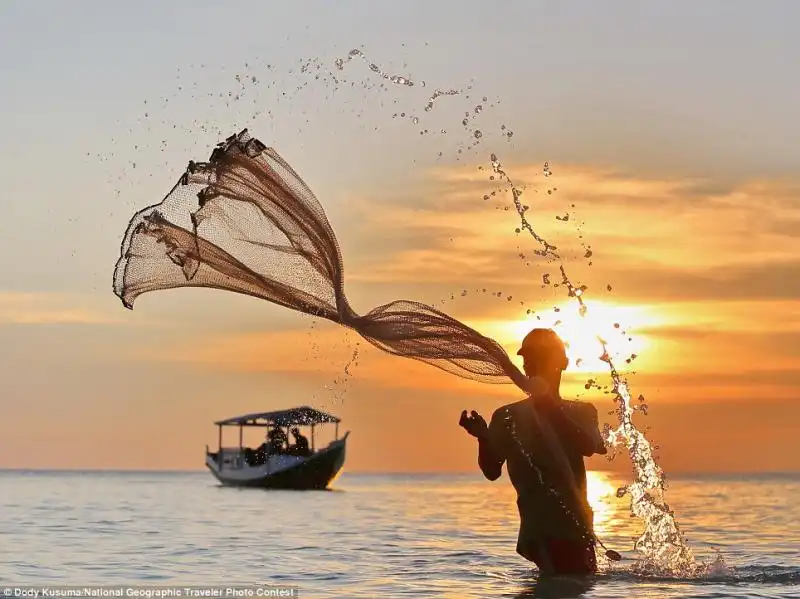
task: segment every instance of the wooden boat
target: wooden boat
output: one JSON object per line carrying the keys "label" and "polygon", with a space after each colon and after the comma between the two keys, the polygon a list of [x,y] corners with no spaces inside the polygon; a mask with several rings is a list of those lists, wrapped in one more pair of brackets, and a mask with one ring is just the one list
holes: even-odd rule
{"label": "wooden boat", "polygon": [[[206,445],[206,466],[223,485],[272,489],[294,489],[299,490],[326,489],[339,474],[344,464],[346,443],[349,432],[339,439],[339,418],[307,406],[269,412],[249,414],[215,422],[219,430],[219,444],[217,452],[210,452]],[[254,449],[243,446],[243,432],[246,427],[260,427],[266,430],[266,441],[259,447]],[[314,437],[315,427],[326,424],[335,424],[335,439],[325,447],[316,450]],[[310,427],[310,446],[301,442],[306,437],[297,437],[295,446],[285,444],[283,440],[288,440],[288,429]],[[223,427],[239,427],[239,446],[230,448],[222,446]]]}

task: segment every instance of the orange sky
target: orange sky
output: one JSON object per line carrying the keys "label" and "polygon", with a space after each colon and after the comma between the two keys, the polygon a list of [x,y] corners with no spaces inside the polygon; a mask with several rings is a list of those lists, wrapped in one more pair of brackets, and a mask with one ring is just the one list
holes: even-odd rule
{"label": "orange sky", "polygon": [[[613,424],[611,396],[583,388],[589,377],[608,385],[592,333],[605,335],[629,375],[634,395],[645,394],[651,413],[638,421],[650,431],[667,472],[785,470],[800,468],[795,445],[800,353],[800,312],[796,299],[796,260],[800,243],[787,224],[800,218],[794,199],[799,187],[791,181],[746,181],[730,186],[675,177],[656,180],[624,176],[590,166],[561,165],[545,180],[538,165],[510,166],[536,204],[533,220],[540,234],[578,257],[567,264],[572,281],[588,284],[589,317],[582,322],[560,288],[541,284],[545,272],[558,282],[558,267],[519,258],[516,214],[500,209],[505,200],[480,201],[485,179],[474,166],[432,171],[413,200],[383,197],[379,208],[357,196],[349,200],[356,225],[342,227],[347,290],[356,309],[364,311],[381,302],[406,296],[436,304],[504,344],[511,353],[530,325],[554,326],[569,344],[573,367],[565,376],[564,395],[595,401],[604,420]],[[385,355],[362,342],[351,377],[342,375],[358,341],[356,334],[252,299],[201,290],[181,290],[142,297],[133,312],[125,311],[110,297],[4,293],[0,297],[1,336],[20,351],[5,364],[30,375],[7,391],[15,417],[0,424],[0,467],[199,468],[204,444],[217,442],[212,420],[245,412],[309,403],[342,415],[351,434],[348,470],[461,470],[474,468],[475,446],[456,424],[462,408],[477,408],[487,416],[497,407],[520,396],[516,388],[463,381],[425,365]],[[577,220],[593,255],[589,267],[572,221]],[[624,455],[611,464],[593,459],[594,468],[628,469]],[[639,356],[627,367],[623,360],[633,352]],[[574,216],[566,223],[555,218],[568,212]],[[634,339],[626,343],[621,329]]]}
{"label": "orange sky", "polygon": [[[0,110],[6,117],[0,143],[0,241],[0,468],[203,468],[203,445],[216,443],[215,419],[307,403],[335,412],[352,432],[346,467],[351,470],[475,470],[475,445],[457,425],[461,409],[476,408],[486,415],[520,396],[515,388],[462,381],[431,367],[382,354],[363,343],[351,377],[342,377],[358,341],[355,334],[251,298],[207,290],[185,289],[144,295],[129,312],[111,292],[111,275],[130,216],[161,199],[191,160],[205,160],[216,143],[244,128],[280,153],[315,191],[341,244],[347,295],[358,312],[401,298],[431,303],[500,341],[511,353],[531,325],[553,325],[569,343],[573,365],[565,376],[563,394],[595,402],[605,422],[614,406],[608,394],[584,388],[589,377],[608,385],[592,336],[605,335],[629,378],[634,396],[645,395],[651,411],[637,420],[657,444],[666,472],[800,470],[797,438],[800,397],[800,195],[797,46],[788,4],[717,8],[709,3],[642,3],[642,10],[610,10],[599,4],[476,3],[454,10],[448,3],[426,2],[423,19],[414,3],[321,3],[311,12],[300,3],[250,3],[234,35],[218,35],[231,10],[221,2],[181,11],[182,27],[175,27],[176,2],[139,6],[94,2],[41,14],[35,3],[0,4]],[[573,284],[588,286],[589,318],[581,322],[559,283],[558,265],[536,258],[507,194],[482,199],[499,185],[489,179],[492,151],[523,193],[535,230],[559,248]],[[405,77],[415,85],[395,85],[369,65]],[[369,59],[335,63],[356,47]],[[463,92],[439,97],[426,109],[436,89]],[[625,455],[610,467],[629,470]]]}

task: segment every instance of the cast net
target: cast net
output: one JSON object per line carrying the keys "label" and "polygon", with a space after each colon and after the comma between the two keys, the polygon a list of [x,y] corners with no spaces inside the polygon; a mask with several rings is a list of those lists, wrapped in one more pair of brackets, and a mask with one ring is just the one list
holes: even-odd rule
{"label": "cast net", "polygon": [[523,388],[527,380],[499,343],[429,305],[407,300],[392,301],[361,316],[353,311],[344,292],[342,256],[336,238],[319,201],[301,178],[276,151],[250,136],[247,129],[218,145],[207,162],[192,162],[163,201],[133,215],[124,238],[114,276],[114,291],[131,310],[136,298],[143,293],[180,287],[207,287],[249,295],[350,327],[371,344],[391,354],[423,361],[462,377],[490,383],[516,383]]}

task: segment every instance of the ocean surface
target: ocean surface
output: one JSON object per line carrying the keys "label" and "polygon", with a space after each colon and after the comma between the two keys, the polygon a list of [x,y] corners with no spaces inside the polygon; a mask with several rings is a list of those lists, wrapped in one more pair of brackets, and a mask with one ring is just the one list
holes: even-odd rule
{"label": "ocean surface", "polygon": [[712,561],[718,550],[732,572],[716,579],[671,579],[634,575],[629,569],[636,555],[631,548],[641,526],[629,513],[627,498],[617,499],[614,491],[625,479],[605,473],[589,473],[590,496],[595,509],[596,530],[607,546],[623,553],[625,560],[588,582],[538,581],[536,570],[514,552],[518,522],[513,492],[505,476],[492,484],[476,475],[341,475],[331,491],[303,492],[243,490],[220,487],[208,473],[56,472],[0,471],[0,587],[32,584],[129,585],[193,585],[270,583],[297,586],[300,597],[443,597],[454,598],[525,597],[667,598],[674,597],[800,597],[800,475],[678,477],[671,480],[667,499],[698,558]]}

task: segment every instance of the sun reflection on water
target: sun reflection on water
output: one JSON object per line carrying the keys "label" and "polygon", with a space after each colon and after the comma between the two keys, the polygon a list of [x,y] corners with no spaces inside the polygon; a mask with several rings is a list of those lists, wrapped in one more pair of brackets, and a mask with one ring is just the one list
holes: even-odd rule
{"label": "sun reflection on water", "polygon": [[594,525],[596,534],[601,536],[608,531],[608,526],[613,520],[615,516],[615,511],[616,487],[612,484],[610,474],[599,471],[587,471],[587,490],[588,500],[594,513]]}
{"label": "sun reflection on water", "polygon": [[[427,479],[424,487],[419,487],[410,480],[405,492],[431,494],[435,486],[437,495],[447,496],[447,518],[458,521],[460,526],[471,534],[489,537],[497,536],[501,538],[516,535],[519,523],[515,491],[505,476],[505,483],[488,484],[482,479],[459,483],[460,494],[445,484],[440,487]],[[633,536],[636,530],[628,530],[631,524],[625,499],[616,498],[616,490],[624,482],[620,476],[611,472],[587,470],[587,496],[594,513],[595,532],[601,537],[624,532]],[[423,501],[425,517],[433,522],[440,518],[442,510],[440,501]],[[459,544],[452,539],[441,537],[432,532],[431,536],[443,548],[454,548]]]}

